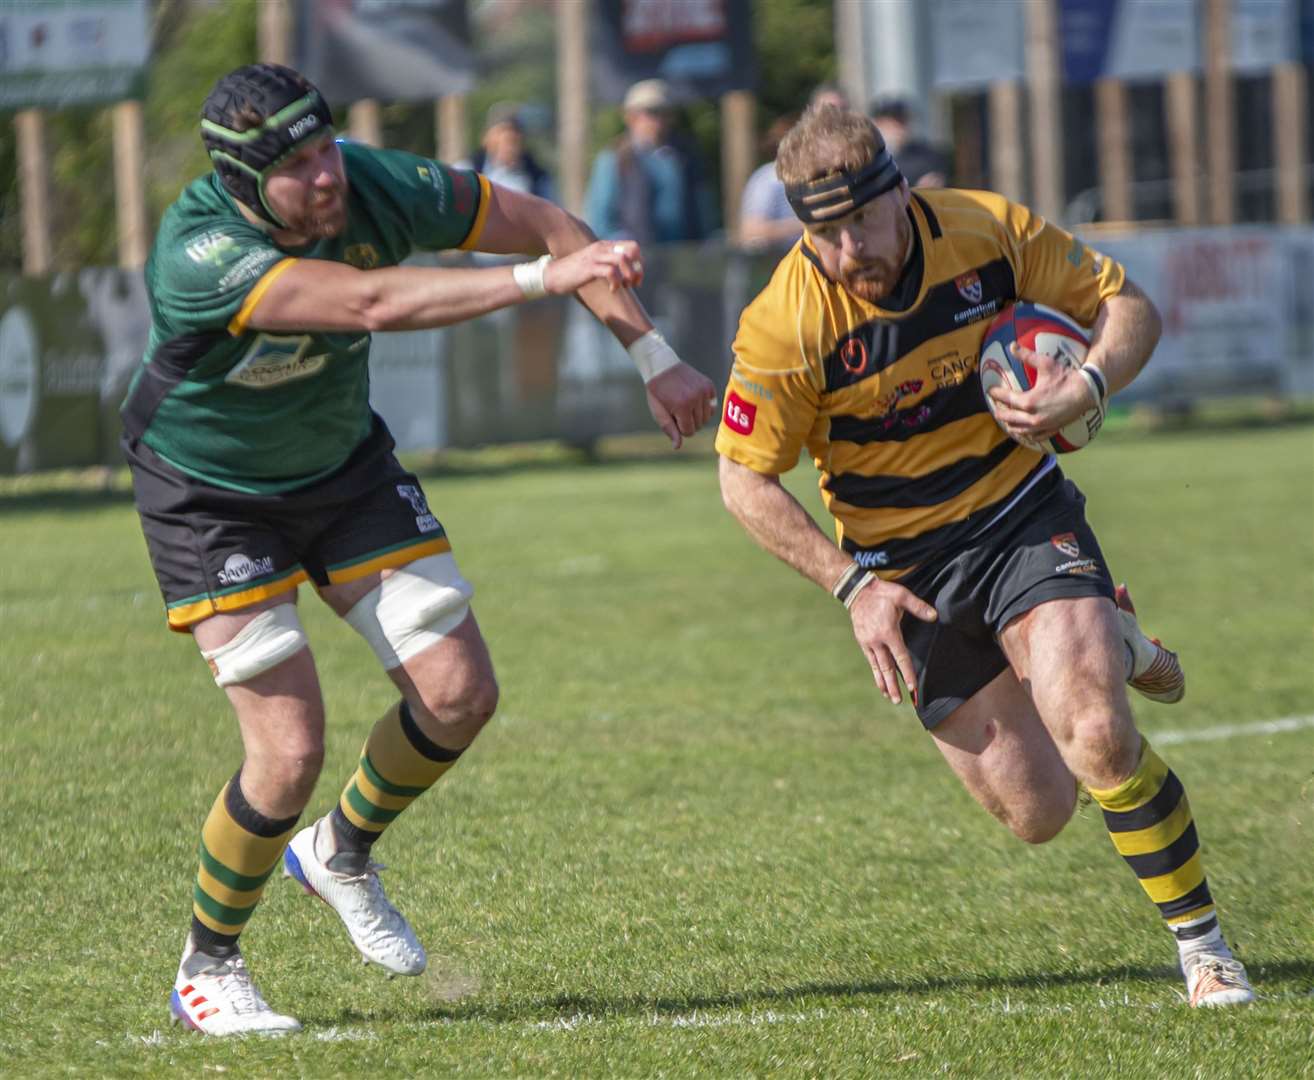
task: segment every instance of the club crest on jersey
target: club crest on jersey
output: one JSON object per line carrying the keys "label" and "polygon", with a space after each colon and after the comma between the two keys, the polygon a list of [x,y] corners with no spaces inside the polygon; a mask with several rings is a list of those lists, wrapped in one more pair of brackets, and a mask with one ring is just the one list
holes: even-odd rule
{"label": "club crest on jersey", "polygon": [[742,435],[749,435],[753,431],[757,406],[746,401],[733,391],[727,395],[724,417],[726,426],[732,430]]}
{"label": "club crest on jersey", "polygon": [[1070,532],[1051,536],[1051,543],[1060,553],[1071,559],[1079,557],[1081,553],[1079,544],[1074,533]]}
{"label": "club crest on jersey", "polygon": [[380,258],[376,249],[368,243],[350,245],[344,250],[343,257],[346,262],[356,268],[364,270],[375,268],[379,265]]}
{"label": "club crest on jersey", "polygon": [[980,303],[983,297],[983,288],[980,276],[977,271],[973,270],[955,277],[955,285],[960,295],[971,304]]}

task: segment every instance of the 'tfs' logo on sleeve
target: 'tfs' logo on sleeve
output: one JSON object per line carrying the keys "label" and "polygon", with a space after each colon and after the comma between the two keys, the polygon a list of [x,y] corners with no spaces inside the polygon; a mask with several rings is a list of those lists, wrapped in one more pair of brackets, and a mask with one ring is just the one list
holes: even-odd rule
{"label": "'tfs' logo on sleeve", "polygon": [[727,427],[742,435],[749,435],[753,431],[757,406],[746,401],[732,391],[727,395],[724,416],[724,421]]}

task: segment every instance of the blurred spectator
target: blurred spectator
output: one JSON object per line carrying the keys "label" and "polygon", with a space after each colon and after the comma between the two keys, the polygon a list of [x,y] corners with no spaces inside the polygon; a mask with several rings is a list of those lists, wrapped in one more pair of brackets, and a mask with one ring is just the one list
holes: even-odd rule
{"label": "blurred spectator", "polygon": [[914,134],[914,114],[912,105],[905,98],[892,97],[872,101],[869,112],[885,140],[886,145],[911,187],[937,188],[946,186],[949,174],[948,154]]}
{"label": "blurred spectator", "polygon": [[808,103],[810,107],[820,104],[830,104],[841,109],[846,109],[850,107],[850,102],[848,96],[842,88],[836,82],[824,82],[817,85],[810,94]]}
{"label": "blurred spectator", "polygon": [[601,238],[632,238],[644,244],[703,240],[711,232],[714,219],[701,158],[693,144],[674,129],[674,103],[665,81],[651,78],[632,85],[623,99],[625,131],[614,148],[600,152],[594,163],[585,203],[585,217]]}
{"label": "blurred spectator", "polygon": [[520,115],[520,106],[510,102],[500,102],[489,108],[480,147],[466,164],[502,186],[555,201],[555,191],[551,176],[540,166],[526,146],[524,128]]}
{"label": "blurred spectator", "polygon": [[782,248],[791,245],[801,235],[802,225],[788,202],[783,184],[776,175],[774,160],[780,141],[797,120],[799,113],[784,114],[771,124],[761,141],[761,155],[767,160],[751,174],[744,187],[740,205],[740,243],[747,248],[759,249]]}

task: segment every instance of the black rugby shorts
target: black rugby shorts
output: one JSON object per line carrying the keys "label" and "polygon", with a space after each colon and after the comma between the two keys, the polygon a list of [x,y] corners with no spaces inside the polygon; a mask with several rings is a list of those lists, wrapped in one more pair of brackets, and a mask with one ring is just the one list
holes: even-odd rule
{"label": "black rugby shorts", "polygon": [[355,580],[381,569],[401,566],[421,557],[451,551],[445,530],[430,511],[418,478],[399,465],[392,452],[393,441],[380,422],[374,431],[337,472],[322,480],[287,493],[256,495],[217,487],[178,471],[138,440],[124,439],[124,450],[131,469],[135,498],[152,565],[163,595],[169,627],[182,632],[215,613],[238,610],[274,596],[294,592],[303,581],[322,586]]}
{"label": "black rugby shorts", "polygon": [[900,625],[917,675],[917,713],[924,727],[930,730],[1010,666],[997,637],[1011,619],[1049,600],[1097,596],[1114,599],[1114,586],[1097,541],[1084,516],[1085,498],[1076,486],[1056,471],[1010,513],[970,546],[947,557],[924,564],[897,580],[937,610],[938,620],[930,624],[905,614]]}

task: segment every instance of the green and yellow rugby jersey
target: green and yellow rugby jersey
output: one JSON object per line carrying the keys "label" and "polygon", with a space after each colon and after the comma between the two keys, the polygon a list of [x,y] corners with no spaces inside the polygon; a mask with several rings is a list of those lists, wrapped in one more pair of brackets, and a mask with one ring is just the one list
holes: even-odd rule
{"label": "green and yellow rugby jersey", "polygon": [[312,482],[338,469],[371,431],[368,365],[369,333],[267,333],[247,328],[248,317],[269,285],[298,259],[326,259],[366,269],[395,265],[416,250],[470,249],[478,242],[490,198],[487,179],[403,152],[380,150],[347,142],[341,145],[348,183],[347,224],[341,235],[288,251],[243,216],[213,173],[192,182],[165,214],[145,270],[153,322],[144,359],[132,381],[122,411],[127,438],[138,438],[176,469],[214,485],[250,493],[278,493]]}
{"label": "green and yellow rugby jersey", "polygon": [[908,211],[914,226],[914,254],[897,288],[878,305],[861,300],[827,278],[807,235],[782,259],[771,280],[742,314],[716,447],[720,454],[764,474],[777,475],[793,468],[805,446],[819,470],[823,501],[836,520],[837,540],[862,564],[894,578],[933,554],[960,544],[986,526],[1039,468],[1044,455],[1009,440],[988,412],[975,370],[988,321],[1013,299],[1024,299],[1062,309],[1083,325],[1092,325],[1100,304],[1123,287],[1124,269],[1027,209],[993,193],[957,190],[915,191]]}

